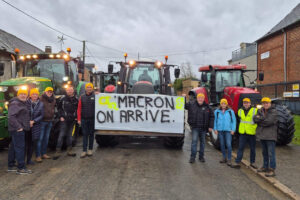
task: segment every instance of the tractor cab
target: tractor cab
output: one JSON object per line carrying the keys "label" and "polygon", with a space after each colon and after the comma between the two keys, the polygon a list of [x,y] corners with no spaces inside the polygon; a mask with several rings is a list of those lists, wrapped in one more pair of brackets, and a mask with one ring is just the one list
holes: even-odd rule
{"label": "tractor cab", "polygon": [[78,74],[79,64],[79,60],[76,58],[71,58],[69,54],[61,52],[62,53],[52,54],[52,53],[28,55],[20,55],[17,62],[18,76],[21,77],[44,77],[52,80],[54,91],[56,95],[64,95],[64,90],[68,85],[72,85],[76,86],[79,82]]}
{"label": "tractor cab", "polygon": [[[175,65],[164,64],[159,61],[155,62],[141,61],[130,60],[129,62],[118,62],[121,67],[119,74],[119,79],[117,83],[117,93],[121,93],[144,94],[161,94],[170,95],[172,94],[171,87],[170,67],[176,67]],[[178,78],[180,73],[180,69],[176,68],[174,71],[175,78]]]}

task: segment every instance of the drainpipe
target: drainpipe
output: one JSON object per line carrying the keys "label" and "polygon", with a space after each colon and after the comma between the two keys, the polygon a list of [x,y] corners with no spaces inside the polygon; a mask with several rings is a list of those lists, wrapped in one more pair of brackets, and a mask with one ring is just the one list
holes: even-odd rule
{"label": "drainpipe", "polygon": [[[286,45],[287,39],[287,35],[285,30],[283,28],[282,30],[284,34],[284,82],[287,82],[287,63],[286,59],[287,53],[287,43]],[[285,87],[285,92],[286,90],[286,85]]]}

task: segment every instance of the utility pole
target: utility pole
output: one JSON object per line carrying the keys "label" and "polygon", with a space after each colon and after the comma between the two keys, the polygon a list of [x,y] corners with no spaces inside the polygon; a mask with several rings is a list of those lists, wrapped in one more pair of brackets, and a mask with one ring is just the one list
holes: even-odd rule
{"label": "utility pole", "polygon": [[140,58],[140,56],[139,51],[138,53],[138,62]]}
{"label": "utility pole", "polygon": [[84,77],[85,63],[85,47],[86,49],[85,45],[86,41],[85,40],[81,42],[83,42],[83,54],[82,55],[83,59],[82,64],[83,62],[83,67],[82,76],[81,80],[84,81]]}

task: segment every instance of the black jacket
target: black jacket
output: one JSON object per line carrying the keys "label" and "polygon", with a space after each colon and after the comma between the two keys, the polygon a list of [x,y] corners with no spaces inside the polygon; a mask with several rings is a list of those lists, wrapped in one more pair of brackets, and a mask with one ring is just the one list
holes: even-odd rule
{"label": "black jacket", "polygon": [[11,99],[9,104],[8,111],[8,129],[10,132],[14,132],[20,129],[22,129],[25,131],[29,131],[30,129],[30,125],[29,120],[30,122],[30,116],[29,112],[27,108],[26,101],[24,102],[15,97],[16,98]]}
{"label": "black jacket", "polygon": [[30,114],[30,120],[32,120],[36,123],[34,123],[32,129],[31,127],[32,135],[32,139],[35,140],[39,139],[41,130],[41,122],[43,118],[44,114],[44,108],[43,101],[42,103],[39,99],[35,105],[29,98],[26,103],[27,103],[27,107]]}
{"label": "black jacket", "polygon": [[78,100],[76,97],[77,96],[70,97],[66,95],[67,96],[63,96],[58,103],[58,114],[59,118],[62,117],[67,121],[69,122],[73,121],[77,118],[77,114]]}
{"label": "black jacket", "polygon": [[188,110],[188,121],[189,125],[193,128],[200,128],[207,131],[209,127],[210,128],[213,128],[214,124],[214,113],[211,107],[207,104],[205,102],[201,105],[200,106],[196,100],[195,101],[191,101],[185,104],[185,109]]}
{"label": "black jacket", "polygon": [[275,107],[272,106],[271,108],[267,110],[267,113],[263,108],[259,110],[258,109],[257,115],[254,116],[254,122],[257,123],[256,135],[258,139],[263,140],[270,140],[277,141],[277,121],[278,123],[277,116],[277,112],[275,108]]}

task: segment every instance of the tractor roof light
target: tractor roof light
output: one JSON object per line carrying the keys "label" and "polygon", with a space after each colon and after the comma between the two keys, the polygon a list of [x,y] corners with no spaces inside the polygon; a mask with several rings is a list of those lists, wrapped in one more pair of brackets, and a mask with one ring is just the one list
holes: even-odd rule
{"label": "tractor roof light", "polygon": [[155,63],[155,67],[159,69],[162,67],[163,63],[160,61],[156,61]]}
{"label": "tractor roof light", "polygon": [[125,59],[129,56],[127,55],[129,54],[125,53],[124,54]]}
{"label": "tractor roof light", "polygon": [[67,60],[69,59],[69,55],[68,54],[64,54],[63,57],[66,61]]}
{"label": "tractor roof light", "polygon": [[36,55],[32,55],[32,58],[37,59],[38,57],[38,55],[34,54]]}
{"label": "tractor roof light", "polygon": [[25,56],[20,56],[19,59],[23,61],[25,60]]}
{"label": "tractor roof light", "polygon": [[165,58],[165,63],[167,63],[168,59],[168,55],[166,55]]}
{"label": "tractor roof light", "polygon": [[49,58],[54,58],[54,56],[55,55],[51,54],[50,53]]}
{"label": "tractor roof light", "polygon": [[131,60],[128,62],[130,67],[133,68],[136,66],[136,61],[135,60]]}
{"label": "tractor roof light", "polygon": [[19,89],[24,90],[28,90],[28,86],[27,85],[23,85],[19,87],[21,88]]}
{"label": "tractor roof light", "polygon": [[58,54],[57,53],[56,58],[61,58],[61,56],[62,55]]}
{"label": "tractor roof light", "polygon": [[68,78],[70,77],[66,76],[64,78],[63,76],[63,81],[68,81],[70,79]]}
{"label": "tractor roof light", "polygon": [[26,55],[27,60],[28,59],[31,59],[31,55]]}
{"label": "tractor roof light", "polygon": [[20,53],[20,49],[19,48],[15,48],[14,51],[17,55],[18,54]]}
{"label": "tractor roof light", "polygon": [[118,85],[122,85],[122,82],[120,81],[117,82]]}
{"label": "tractor roof light", "polygon": [[70,55],[71,50],[70,46],[69,48],[68,46],[67,51]]}

